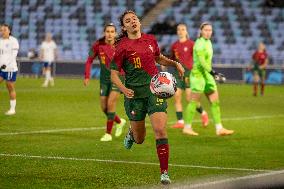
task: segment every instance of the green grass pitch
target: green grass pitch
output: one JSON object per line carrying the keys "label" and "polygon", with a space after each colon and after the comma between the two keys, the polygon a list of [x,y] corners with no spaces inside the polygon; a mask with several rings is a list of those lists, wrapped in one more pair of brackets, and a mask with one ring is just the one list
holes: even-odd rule
{"label": "green grass pitch", "polygon": [[[83,87],[83,81],[79,79],[67,79],[57,78],[55,87],[49,88],[40,88],[43,79],[19,78],[16,84],[17,94],[17,114],[13,116],[5,116],[4,112],[9,108],[8,94],[3,82],[0,87],[0,188],[117,188],[146,187],[159,185],[159,168],[152,128],[147,117],[147,136],[143,145],[134,145],[130,151],[123,148],[123,135],[119,138],[113,138],[113,142],[99,142],[100,137],[104,134],[105,116],[100,110],[99,99],[99,82],[93,80],[88,87]],[[212,120],[208,128],[202,128],[197,113],[193,127],[201,135],[197,137],[191,137],[183,135],[181,130],[169,128],[175,121],[175,113],[173,99],[168,100],[168,131],[170,147],[170,163],[169,172],[173,183],[192,181],[203,178],[221,177],[233,177],[259,173],[263,170],[284,170],[284,131],[283,127],[284,109],[284,86],[267,86],[265,96],[252,97],[251,85],[224,84],[219,86],[223,124],[226,128],[235,130],[235,135],[227,137],[216,137]],[[125,118],[123,103],[123,96],[121,96],[117,108],[117,112],[120,116]],[[202,100],[204,108],[208,111],[211,119],[209,104],[204,96]],[[73,128],[87,128],[87,130],[59,131],[61,129],[71,129]],[[48,133],[29,133],[30,131],[54,130]],[[132,164],[128,162],[141,162],[141,164]],[[10,133],[20,133],[14,136]],[[124,135],[128,129],[124,128]],[[88,130],[94,127],[99,129]],[[236,169],[223,169],[225,168],[238,168]]]}

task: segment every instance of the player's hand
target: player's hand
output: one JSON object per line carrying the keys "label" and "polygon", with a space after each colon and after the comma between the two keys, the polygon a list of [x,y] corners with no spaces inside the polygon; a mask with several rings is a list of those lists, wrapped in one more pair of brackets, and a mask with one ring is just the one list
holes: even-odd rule
{"label": "player's hand", "polygon": [[177,61],[176,66],[176,68],[179,73],[179,75],[182,79],[183,78],[185,70],[184,70],[183,66],[179,63]]}
{"label": "player's hand", "polygon": [[185,77],[184,80],[186,84],[189,84],[189,77]]}
{"label": "player's hand", "polygon": [[216,81],[220,83],[224,83],[226,81],[226,77],[221,73],[219,73],[213,70],[211,70],[210,74],[213,76]]}
{"label": "player's hand", "polygon": [[89,80],[90,79],[86,78],[84,80],[84,86],[87,86],[89,84]]}
{"label": "player's hand", "polygon": [[133,98],[134,96],[134,91],[125,87],[122,91],[127,98]]}
{"label": "player's hand", "polygon": [[6,67],[6,65],[2,65],[0,68],[0,70],[4,70]]}

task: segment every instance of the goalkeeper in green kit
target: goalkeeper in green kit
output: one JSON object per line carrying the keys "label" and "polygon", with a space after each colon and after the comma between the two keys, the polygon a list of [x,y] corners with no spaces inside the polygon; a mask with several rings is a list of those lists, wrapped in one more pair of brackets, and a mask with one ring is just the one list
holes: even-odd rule
{"label": "goalkeeper in green kit", "polygon": [[213,51],[212,44],[210,39],[212,35],[212,25],[206,22],[200,25],[200,37],[196,40],[193,51],[193,56],[194,62],[193,67],[191,71],[190,78],[190,84],[192,92],[190,102],[187,106],[185,112],[185,126],[183,130],[183,134],[188,134],[192,129],[192,123],[196,110],[197,103],[199,104],[202,93],[204,93],[210,101],[213,118],[216,128],[216,134],[220,136],[231,135],[234,131],[223,128],[221,121],[221,116],[219,102],[219,98],[215,79],[216,80],[221,82],[226,80],[223,75],[212,70],[212,63]]}

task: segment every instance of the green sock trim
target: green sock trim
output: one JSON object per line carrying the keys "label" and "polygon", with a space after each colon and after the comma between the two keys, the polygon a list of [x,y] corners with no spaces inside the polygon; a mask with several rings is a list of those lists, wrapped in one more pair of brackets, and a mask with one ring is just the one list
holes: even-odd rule
{"label": "green sock trim", "polygon": [[161,139],[157,139],[156,142],[156,146],[164,144],[168,144],[168,139],[167,138],[163,138]]}
{"label": "green sock trim", "polygon": [[107,115],[108,120],[114,120],[115,114],[115,112],[108,112]]}
{"label": "green sock trim", "polygon": [[183,112],[176,112],[177,121],[178,120],[183,120]]}
{"label": "green sock trim", "polygon": [[215,124],[217,124],[221,123],[221,115],[219,101],[214,101],[216,102],[212,102],[211,105],[211,110],[213,118]]}
{"label": "green sock trim", "polygon": [[195,115],[196,109],[196,107],[198,103],[195,101],[191,101],[187,106],[185,112],[185,124],[191,124]]}

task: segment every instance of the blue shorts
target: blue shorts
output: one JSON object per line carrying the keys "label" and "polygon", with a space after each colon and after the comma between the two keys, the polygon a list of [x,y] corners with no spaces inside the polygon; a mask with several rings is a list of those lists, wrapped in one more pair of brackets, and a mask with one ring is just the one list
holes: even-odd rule
{"label": "blue shorts", "polygon": [[45,68],[50,67],[52,66],[53,62],[44,62],[43,61],[44,65]]}
{"label": "blue shorts", "polygon": [[0,78],[1,76],[4,80],[14,82],[16,81],[17,73],[18,72],[6,72],[0,71]]}

